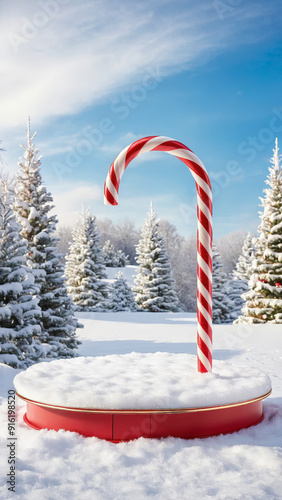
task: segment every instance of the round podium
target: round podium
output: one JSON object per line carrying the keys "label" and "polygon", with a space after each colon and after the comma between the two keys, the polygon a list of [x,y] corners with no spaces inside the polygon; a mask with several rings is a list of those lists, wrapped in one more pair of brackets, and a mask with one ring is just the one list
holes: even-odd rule
{"label": "round podium", "polygon": [[17,395],[26,402],[25,422],[34,429],[65,430],[76,432],[86,437],[92,436],[114,442],[127,441],[141,437],[150,438],[164,438],[169,436],[187,439],[209,437],[217,434],[234,432],[258,423],[263,419],[262,401],[271,393],[271,385],[269,377],[258,370],[249,368],[242,373],[243,367],[237,366],[221,361],[214,362],[214,372],[205,374],[195,373],[195,357],[190,355],[162,353],[148,354],[132,353],[120,356],[116,355],[92,358],[78,358],[40,363],[17,375],[14,381]]}

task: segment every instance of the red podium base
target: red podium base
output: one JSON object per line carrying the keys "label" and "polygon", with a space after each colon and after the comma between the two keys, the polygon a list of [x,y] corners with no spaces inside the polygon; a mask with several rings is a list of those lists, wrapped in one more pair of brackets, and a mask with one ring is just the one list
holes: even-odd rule
{"label": "red podium base", "polygon": [[203,438],[221,434],[230,433],[259,423],[263,418],[262,400],[266,398],[272,391],[259,397],[248,401],[221,406],[194,408],[146,410],[123,410],[75,408],[51,405],[27,399],[19,394],[16,394],[26,402],[27,408],[23,420],[31,427],[38,430],[45,429],[57,431],[61,429],[76,432],[86,437],[95,437],[113,442],[129,441],[140,437],[151,438],[160,438],[173,437],[186,439],[197,438]]}

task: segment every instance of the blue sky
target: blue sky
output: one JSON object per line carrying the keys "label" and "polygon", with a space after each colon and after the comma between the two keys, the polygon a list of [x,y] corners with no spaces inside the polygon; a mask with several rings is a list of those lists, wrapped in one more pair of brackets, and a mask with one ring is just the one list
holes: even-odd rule
{"label": "blue sky", "polygon": [[216,238],[237,230],[256,231],[258,224],[258,208],[276,135],[282,144],[281,41],[281,1],[244,1],[236,0],[194,1],[146,0],[139,4],[123,0],[86,1],[62,0],[31,1],[27,2],[1,0],[0,42],[1,78],[0,106],[1,112],[0,138],[5,149],[3,160],[11,171],[16,171],[18,158],[21,154],[19,143],[25,143],[26,117],[30,114],[32,131],[38,130],[35,142],[42,155],[42,174],[47,187],[53,193],[60,224],[73,224],[84,202],[97,217],[108,217],[115,221],[131,217],[139,227],[145,217],[151,198],[159,216],[175,224],[181,233],[187,236],[195,233],[196,226],[195,189],[193,178],[184,164],[164,153],[147,153],[132,163],[122,178],[118,208],[103,206],[103,186],[110,164],[123,148],[140,137],[151,135],[166,135],[184,143],[194,151],[204,163],[211,178],[214,197],[214,234]]}

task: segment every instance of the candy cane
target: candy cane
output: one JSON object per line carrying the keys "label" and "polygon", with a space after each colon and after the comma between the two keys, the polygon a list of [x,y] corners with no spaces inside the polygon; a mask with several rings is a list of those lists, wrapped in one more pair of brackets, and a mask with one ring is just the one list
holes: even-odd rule
{"label": "candy cane", "polygon": [[183,144],[168,137],[158,136],[151,136],[139,140],[126,147],[117,157],[111,166],[105,183],[104,192],[104,203],[107,205],[118,205],[118,191],[121,178],[127,166],[134,158],[143,153],[151,151],[164,151],[178,158],[187,165],[191,172],[196,183],[197,195],[197,215],[198,219],[197,232],[197,318],[198,322],[197,337],[197,350],[198,372],[210,372],[212,368],[212,198],[210,181],[204,165],[194,153]]}

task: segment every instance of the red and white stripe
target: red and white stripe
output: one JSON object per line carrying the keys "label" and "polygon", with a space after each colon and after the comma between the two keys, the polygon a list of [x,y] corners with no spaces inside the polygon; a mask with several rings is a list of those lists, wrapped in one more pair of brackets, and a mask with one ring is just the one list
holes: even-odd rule
{"label": "red and white stripe", "polygon": [[107,205],[117,205],[120,180],[126,168],[133,159],[140,154],[152,151],[164,151],[178,158],[188,166],[196,182],[197,196],[197,215],[198,219],[197,234],[197,313],[198,325],[197,338],[198,372],[210,372],[212,368],[212,197],[210,181],[208,175],[204,166],[197,156],[188,148],[183,144],[168,137],[158,136],[153,136],[140,139],[127,147],[119,154],[111,166],[105,183],[104,192],[104,203]]}

